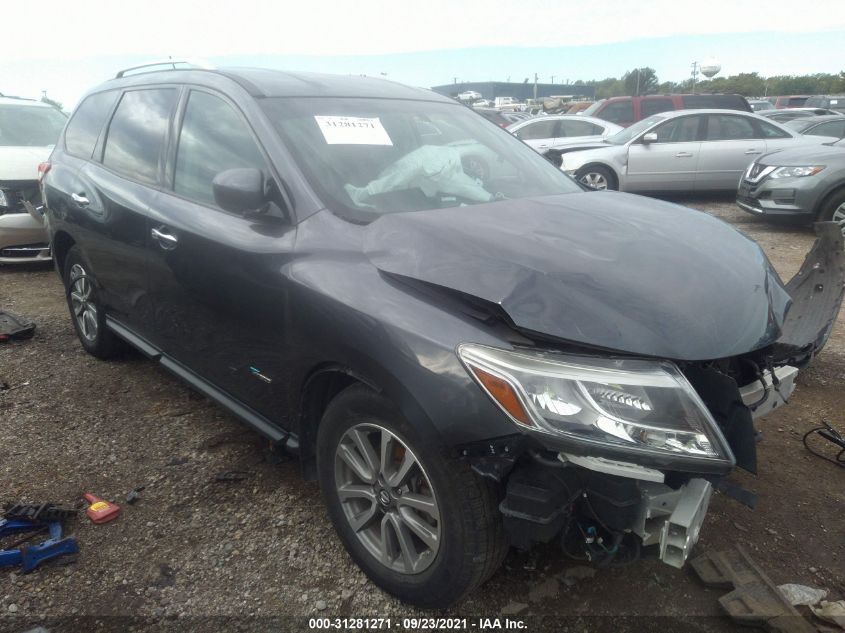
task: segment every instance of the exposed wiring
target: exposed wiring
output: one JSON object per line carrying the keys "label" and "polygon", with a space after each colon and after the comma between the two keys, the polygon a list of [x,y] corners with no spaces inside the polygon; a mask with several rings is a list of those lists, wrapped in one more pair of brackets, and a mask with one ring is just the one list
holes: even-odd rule
{"label": "exposed wiring", "polygon": [[[823,421],[823,426],[815,427],[803,435],[802,441],[806,449],[815,456],[845,468],[845,438],[836,430],[827,423]],[[830,457],[811,448],[808,439],[812,434],[817,434],[829,441],[841,447],[841,450],[837,453],[835,458]]]}

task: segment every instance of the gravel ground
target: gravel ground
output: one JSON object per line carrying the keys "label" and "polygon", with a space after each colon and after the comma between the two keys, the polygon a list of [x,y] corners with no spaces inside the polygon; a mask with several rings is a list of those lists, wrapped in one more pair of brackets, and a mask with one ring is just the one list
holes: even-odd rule
{"label": "gravel ground", "polygon": [[[28,575],[0,572],[0,631],[20,632],[40,623],[51,631],[137,630],[155,627],[184,630],[305,630],[308,616],[397,618],[433,615],[407,607],[373,586],[346,555],[325,515],[316,484],[302,481],[297,461],[272,464],[261,438],[137,353],[109,363],[86,356],[77,341],[68,316],[59,279],[50,268],[0,268],[0,307],[34,318],[38,327],[33,340],[0,345],[0,420],[0,500],[76,502],[86,490],[123,504],[123,514],[115,523],[95,527],[82,516],[68,526],[82,550],[73,564],[49,564]],[[741,543],[776,583],[792,582],[827,588],[838,598],[845,592],[845,471],[809,455],[801,444],[801,435],[824,419],[843,429],[845,361],[845,320],[841,317],[825,351],[801,377],[791,404],[763,420],[759,476],[737,473],[733,479],[761,495],[755,511],[716,494],[697,551],[716,550]],[[702,587],[689,569],[676,570],[652,559],[610,570],[594,570],[568,560],[554,547],[545,547],[528,556],[512,552],[503,568],[487,584],[445,615],[522,618],[530,630],[643,630],[653,625],[663,630],[729,631],[741,629],[722,616],[717,601],[722,592]],[[785,280],[796,272],[814,240],[810,229],[767,224],[736,209],[731,201],[682,201],[728,221],[759,242]],[[216,482],[216,474],[229,471],[247,471],[247,479],[231,482]],[[122,503],[128,491],[145,485],[136,504]]]}

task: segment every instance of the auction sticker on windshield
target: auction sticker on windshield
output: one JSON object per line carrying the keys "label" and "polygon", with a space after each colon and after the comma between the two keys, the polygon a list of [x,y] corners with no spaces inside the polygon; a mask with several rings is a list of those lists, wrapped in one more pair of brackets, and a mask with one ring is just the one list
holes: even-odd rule
{"label": "auction sticker on windshield", "polygon": [[316,121],[325,139],[327,144],[346,144],[385,145],[392,146],[392,141],[378,118],[370,118],[335,116],[314,116]]}

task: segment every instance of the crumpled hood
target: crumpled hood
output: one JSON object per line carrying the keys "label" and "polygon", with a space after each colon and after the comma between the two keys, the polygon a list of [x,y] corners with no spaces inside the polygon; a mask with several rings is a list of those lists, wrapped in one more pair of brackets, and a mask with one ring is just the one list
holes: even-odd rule
{"label": "crumpled hood", "polygon": [[366,228],[364,251],[379,270],[455,290],[500,305],[518,328],[577,343],[624,352],[680,360],[706,360],[734,356],[769,345],[777,339],[791,299],[759,245],[724,223],[702,212],[638,196],[612,192],[587,192],[383,216]]}
{"label": "crumpled hood", "polygon": [[0,146],[0,181],[11,181],[36,180],[38,176],[37,170],[38,164],[47,160],[52,152],[52,147]]}

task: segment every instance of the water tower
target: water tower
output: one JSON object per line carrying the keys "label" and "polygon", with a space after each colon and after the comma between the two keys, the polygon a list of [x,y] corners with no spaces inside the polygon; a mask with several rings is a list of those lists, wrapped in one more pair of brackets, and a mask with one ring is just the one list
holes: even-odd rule
{"label": "water tower", "polygon": [[703,75],[709,79],[719,73],[721,69],[720,63],[714,58],[709,58],[700,63],[700,70]]}

